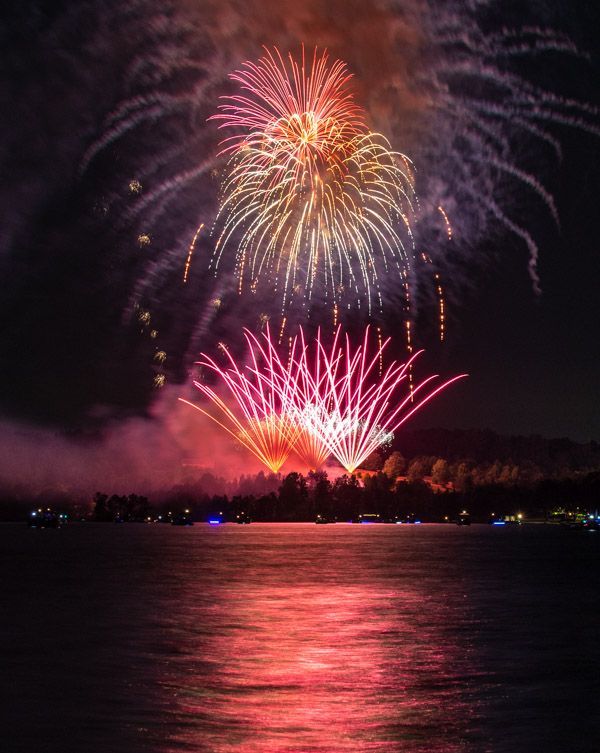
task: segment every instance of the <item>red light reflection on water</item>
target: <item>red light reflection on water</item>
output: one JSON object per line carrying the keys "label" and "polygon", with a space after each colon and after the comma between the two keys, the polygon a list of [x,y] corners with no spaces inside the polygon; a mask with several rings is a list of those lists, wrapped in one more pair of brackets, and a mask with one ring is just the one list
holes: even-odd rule
{"label": "red light reflection on water", "polygon": [[453,608],[447,599],[425,592],[422,586],[396,570],[387,553],[374,555],[382,561],[369,570],[369,551],[328,552],[327,562],[312,561],[310,549],[304,557],[296,551],[288,559],[283,549],[262,556],[259,563],[241,555],[240,568],[225,567],[219,589],[210,591],[190,616],[189,630],[198,636],[187,648],[189,659],[184,683],[177,688],[179,729],[173,750],[189,745],[191,750],[225,753],[330,753],[349,751],[448,753],[465,749],[460,740],[468,710],[455,678],[468,656],[458,650],[448,619]]}

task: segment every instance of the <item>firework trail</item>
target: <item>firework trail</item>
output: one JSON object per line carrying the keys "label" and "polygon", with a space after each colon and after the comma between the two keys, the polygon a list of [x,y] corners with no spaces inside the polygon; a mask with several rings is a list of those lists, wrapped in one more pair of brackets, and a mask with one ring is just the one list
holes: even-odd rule
{"label": "firework trail", "polygon": [[[338,345],[341,328],[337,326],[330,349],[326,351],[321,342],[321,331],[318,331],[313,353],[306,341],[304,330],[300,327],[298,339],[293,339],[289,357],[290,363],[294,364],[295,383],[292,390],[288,392],[289,398],[287,402],[286,410],[291,419],[299,428],[294,450],[310,469],[317,470],[332,452],[326,441],[312,426],[314,413],[322,406],[325,412],[330,406],[330,389],[324,364],[335,364],[342,356]],[[321,356],[326,353],[326,360]]]}
{"label": "firework trail", "polygon": [[222,368],[211,358],[204,354],[198,364],[213,372],[227,389],[228,397],[222,397],[207,384],[194,381],[194,385],[218,410],[218,417],[202,407],[180,398],[183,402],[192,406],[215,422],[238,442],[244,446],[272,472],[277,473],[291,452],[298,433],[298,427],[289,417],[285,408],[290,401],[289,393],[295,382],[293,368],[286,368],[277,355],[274,347],[263,348],[255,337],[246,332],[246,338],[250,353],[251,367],[242,370],[225,346],[220,346],[227,357],[228,367]]}
{"label": "firework trail", "polygon": [[[285,370],[278,355],[275,341],[267,325],[260,340],[248,331],[245,336],[252,349],[261,354],[263,362],[278,364],[281,406],[289,424],[295,428],[293,451],[309,469],[316,470],[322,465],[330,454],[329,448],[315,432],[311,431],[309,425],[305,419],[312,406],[326,399],[324,388],[325,375],[322,371],[322,361],[317,350],[315,359],[311,361],[304,331],[300,326],[298,336],[289,338],[288,344],[287,365]],[[333,362],[340,331],[339,326],[335,332],[329,361]],[[260,373],[254,368],[253,373],[261,379]],[[281,335],[276,344],[281,345]]]}
{"label": "firework trail", "polygon": [[245,279],[253,291],[261,283],[280,292],[283,314],[294,295],[302,302],[311,301],[315,287],[334,306],[344,298],[343,291],[371,311],[373,297],[380,300],[378,277],[392,268],[402,269],[410,261],[401,232],[410,239],[409,217],[414,211],[412,166],[405,156],[392,151],[386,138],[365,128],[365,113],[355,105],[347,86],[350,76],[344,63],[338,60],[330,64],[327,52],[315,51],[308,61],[303,48],[299,62],[290,54],[286,61],[278,50],[265,49],[265,55],[256,63],[248,62],[230,77],[239,84],[241,93],[227,97],[214,119],[222,121],[220,127],[236,129],[241,132],[222,141],[222,154],[231,154],[217,224],[218,232],[214,263],[217,267],[227,246],[235,246],[240,293]]}
{"label": "firework trail", "polygon": [[[339,328],[331,348],[325,348],[319,333],[316,339],[316,354],[312,369],[305,356],[299,365],[303,381],[303,389],[289,391],[296,403],[287,410],[302,423],[307,431],[317,437],[346,470],[351,473],[376,449],[390,442],[396,430],[442,390],[467,375],[459,375],[433,387],[432,383],[439,377],[433,375],[409,387],[409,369],[422,351],[417,352],[405,363],[391,362],[377,373],[383,361],[383,352],[391,340],[378,343],[369,354],[370,331],[367,326],[361,346],[353,349],[347,334],[343,346],[338,345]],[[405,394],[399,397],[402,386]]]}
{"label": "firework trail", "polygon": [[[465,375],[459,375],[433,387],[437,375],[430,376],[408,389],[408,371],[418,352],[406,363],[390,362],[378,376],[377,369],[389,340],[378,345],[369,353],[370,332],[367,326],[361,345],[353,349],[348,335],[343,338],[339,327],[329,348],[318,333],[312,348],[307,344],[303,330],[293,340],[287,364],[280,358],[268,328],[260,340],[249,332],[245,332],[250,358],[246,368],[242,369],[225,348],[229,366],[225,370],[204,354],[201,363],[217,375],[233,400],[229,401],[204,383],[193,383],[218,411],[218,419],[206,409],[182,400],[209,417],[249,450],[273,472],[277,473],[293,449],[312,467],[318,468],[331,453],[350,474],[376,449],[390,442],[396,430],[442,390]],[[405,394],[399,396],[403,385]]]}
{"label": "firework trail", "polygon": [[189,276],[189,272],[193,255],[198,237],[204,225],[202,222],[198,227],[194,235],[189,247],[185,265],[184,269],[183,280],[184,283],[187,283]]}

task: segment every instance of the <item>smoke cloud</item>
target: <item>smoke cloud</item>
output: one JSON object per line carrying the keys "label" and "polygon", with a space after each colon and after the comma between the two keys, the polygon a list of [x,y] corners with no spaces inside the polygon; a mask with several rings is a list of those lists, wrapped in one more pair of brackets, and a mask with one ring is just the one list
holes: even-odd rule
{"label": "smoke cloud", "polygon": [[121,494],[144,493],[167,489],[176,484],[196,479],[204,472],[229,480],[261,470],[260,464],[242,448],[237,447],[210,420],[177,400],[177,388],[166,388],[147,417],[109,423],[100,431],[91,436],[74,435],[21,422],[4,422],[0,427],[0,445],[5,449],[0,455],[0,489],[17,489],[28,494],[37,494],[46,490],[91,493],[95,490]]}

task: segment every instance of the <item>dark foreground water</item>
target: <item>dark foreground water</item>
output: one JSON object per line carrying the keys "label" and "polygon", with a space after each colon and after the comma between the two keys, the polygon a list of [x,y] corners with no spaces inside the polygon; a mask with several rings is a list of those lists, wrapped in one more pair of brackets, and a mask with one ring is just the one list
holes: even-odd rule
{"label": "dark foreground water", "polygon": [[24,526],[0,525],[0,710],[0,750],[4,753],[119,753],[189,751],[217,753],[452,753],[456,752],[565,753],[600,751],[600,533],[567,531],[545,526],[511,528],[434,526],[260,525],[181,529],[164,526],[75,524],[62,530],[29,530]]}

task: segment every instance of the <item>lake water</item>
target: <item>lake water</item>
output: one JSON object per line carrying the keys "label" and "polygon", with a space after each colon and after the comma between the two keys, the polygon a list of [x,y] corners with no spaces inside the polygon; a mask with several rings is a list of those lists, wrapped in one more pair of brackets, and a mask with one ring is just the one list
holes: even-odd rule
{"label": "lake water", "polygon": [[61,530],[29,530],[23,525],[0,525],[0,610],[1,710],[0,749],[5,753],[170,753],[176,751],[216,753],[593,753],[600,750],[600,533],[569,531],[550,526],[490,527],[295,524],[178,528],[156,525],[73,524]]}

